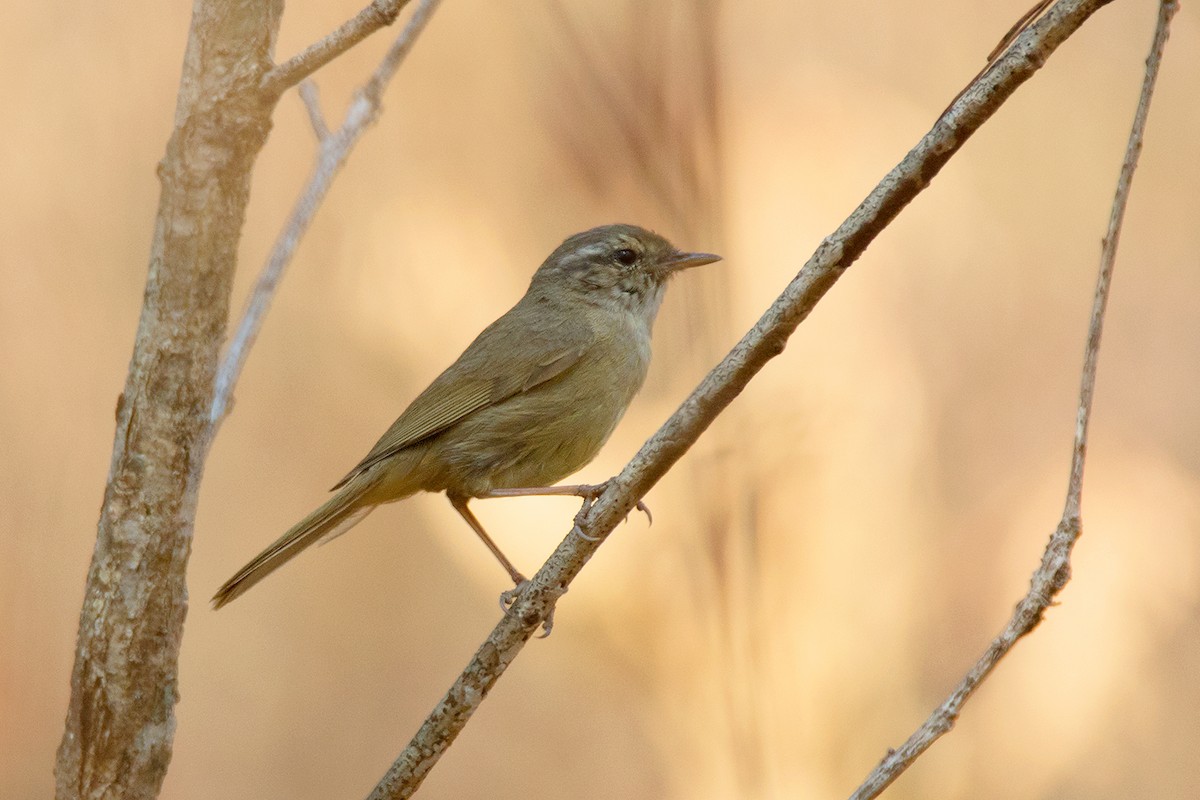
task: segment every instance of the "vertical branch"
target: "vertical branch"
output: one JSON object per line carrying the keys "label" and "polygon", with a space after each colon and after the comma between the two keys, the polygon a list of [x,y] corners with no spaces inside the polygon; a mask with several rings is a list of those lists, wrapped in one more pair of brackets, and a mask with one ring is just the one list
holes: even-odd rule
{"label": "vertical branch", "polygon": [[[406,0],[376,0],[354,19],[282,67],[274,68],[272,58],[284,1],[245,4],[227,0],[195,0],[173,131],[158,171],[162,185],[144,301],[126,385],[118,402],[114,448],[81,615],[66,723],[55,766],[57,799],[152,800],[159,793],[172,754],[180,645],[187,606],[185,571],[190,552],[199,484],[212,438],[253,335],[240,334],[221,391],[215,391],[218,358],[225,331],[238,246],[248,201],[252,168],[270,130],[271,116],[281,91],[393,19]],[[379,110],[379,94],[411,46],[415,33],[396,42],[350,111],[364,126]],[[308,219],[327,187],[310,188],[299,201],[297,215]],[[278,281],[278,273],[260,278],[256,297],[268,299]],[[313,105],[309,105],[324,151],[332,151],[334,136],[326,135]],[[293,251],[302,229],[285,231],[276,250]],[[437,1],[425,0],[409,26],[419,28]],[[325,165],[329,179],[341,160]],[[219,414],[213,416],[214,397],[220,400]]]}
{"label": "vertical branch", "polygon": [[1082,486],[1087,442],[1087,433],[1094,393],[1100,342],[1117,249],[1134,173],[1141,153],[1150,103],[1169,34],[1170,23],[1179,6],[1177,0],[1161,0],[1156,28],[1150,53],[1147,59],[1143,84],[1118,179],[1108,225],[1103,242],[1098,279],[1086,345],[1068,490],[1063,518],[1078,518],[1080,514]]}
{"label": "vertical branch", "polygon": [[1172,17],[1178,9],[1177,0],[1162,0],[1144,80],[1115,192],[1109,223],[1103,244],[1098,277],[1086,343],[1068,489],[1062,517],[1045,550],[1041,562],[1032,577],[1029,592],[1019,601],[1008,624],[949,696],[898,750],[891,751],[853,794],[850,800],[867,800],[878,796],[917,758],[952,727],[969,698],[1019,640],[1038,626],[1045,612],[1069,580],[1071,572],[1070,555],[1082,531],[1080,509],[1087,436],[1095,384],[1100,341],[1119,237],[1133,176],[1140,155],[1148,111]]}
{"label": "vertical branch", "polygon": [[81,614],[67,719],[56,762],[56,796],[62,800],[102,798],[145,799],[157,797],[172,754],[179,650],[187,604],[185,571],[190,549],[198,487],[208,442],[207,410],[220,346],[224,333],[239,239],[249,195],[251,168],[267,136],[274,102],[258,90],[261,77],[269,69],[283,1],[245,4],[226,0],[196,0],[188,41],[173,132],[159,170],[161,190],[144,301],[126,385],[117,406],[117,423],[110,469]]}

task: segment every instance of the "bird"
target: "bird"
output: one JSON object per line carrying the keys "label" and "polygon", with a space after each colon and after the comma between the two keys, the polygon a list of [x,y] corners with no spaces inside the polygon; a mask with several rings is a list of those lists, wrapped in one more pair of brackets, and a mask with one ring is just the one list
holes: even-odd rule
{"label": "bird", "polygon": [[595,487],[551,487],[590,462],[610,436],[645,380],[651,357],[651,330],[669,278],[681,271],[721,260],[716,254],[680,251],[662,236],[636,225],[610,224],[580,232],[564,240],[535,271],[526,292],[512,308],[484,329],[457,359],[412,401],[360,462],[332,487],[333,496],[258,554],[219,588],[212,600],[215,609],[228,604],[313,543],[327,541],[347,531],[377,507],[423,491],[442,493],[520,587],[526,580],[490,538],[467,504],[471,499],[528,494],[595,494]]}

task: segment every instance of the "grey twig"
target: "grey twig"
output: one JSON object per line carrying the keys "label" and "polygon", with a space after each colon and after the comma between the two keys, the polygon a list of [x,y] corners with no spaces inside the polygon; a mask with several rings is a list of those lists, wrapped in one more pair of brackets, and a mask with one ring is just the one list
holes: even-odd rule
{"label": "grey twig", "polygon": [[1162,0],[1150,55],[1147,60],[1143,85],[1119,176],[1101,256],[1093,307],[1086,341],[1068,489],[1062,516],[1032,577],[1029,591],[1017,604],[1011,619],[954,690],[898,750],[891,751],[852,795],[852,800],[865,800],[876,797],[901,774],[908,766],[953,726],[968,699],[1016,643],[1039,624],[1045,612],[1070,578],[1070,554],[1082,531],[1081,498],[1088,426],[1095,384],[1101,334],[1119,237],[1133,175],[1141,150],[1148,109],[1168,35],[1170,21],[1178,8],[1177,0]]}
{"label": "grey twig", "polygon": [[477,651],[470,662],[372,792],[369,800],[398,800],[412,795],[580,570],[619,523],[771,358],[781,353],[790,335],[827,291],[885,227],[931,181],[950,158],[1023,82],[1031,77],[1061,43],[1110,0],[1062,0],[1016,39],[1008,51],[974,82],[850,216],[818,249],[756,324],[693,392],[578,520],[583,536],[567,535]]}
{"label": "grey twig", "polygon": [[292,212],[280,233],[256,282],[246,308],[218,371],[210,414],[210,423],[214,430],[220,425],[229,408],[234,387],[244,366],[249,351],[257,337],[282,275],[335,177],[366,130],[378,118],[383,91],[441,0],[421,0],[409,21],[393,43],[370,78],[356,94],[342,125],[334,132],[329,131],[320,112],[315,90],[301,87],[301,93],[319,143],[319,150],[313,173],[297,200]]}
{"label": "grey twig", "polygon": [[410,0],[373,0],[368,6],[333,32],[295,56],[265,74],[260,85],[264,91],[277,95],[299,83],[320,68],[348,50],[374,32],[395,22],[400,12]]}
{"label": "grey twig", "polygon": [[309,80],[301,81],[298,91],[301,99],[305,106],[315,136],[319,143],[323,143],[330,135],[320,104],[319,90],[316,84]]}

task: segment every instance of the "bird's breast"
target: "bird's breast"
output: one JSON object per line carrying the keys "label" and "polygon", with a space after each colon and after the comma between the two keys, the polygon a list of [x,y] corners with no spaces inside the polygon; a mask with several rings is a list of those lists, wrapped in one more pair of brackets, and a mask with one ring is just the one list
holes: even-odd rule
{"label": "bird's breast", "polygon": [[440,463],[438,486],[427,487],[433,490],[446,489],[469,496],[478,496],[492,489],[545,486],[556,483],[590,462],[608,439],[645,380],[650,359],[649,331],[638,325],[597,326],[597,336],[575,364],[557,377],[474,413],[432,441],[428,457]]}

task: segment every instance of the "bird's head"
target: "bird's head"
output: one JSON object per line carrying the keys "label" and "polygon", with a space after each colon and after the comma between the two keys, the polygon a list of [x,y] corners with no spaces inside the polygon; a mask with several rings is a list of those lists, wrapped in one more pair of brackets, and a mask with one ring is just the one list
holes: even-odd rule
{"label": "bird's head", "polygon": [[617,310],[623,309],[641,315],[649,324],[656,313],[668,278],[676,272],[721,260],[716,254],[681,252],[660,235],[634,225],[612,224],[591,229],[569,237],[548,257],[534,275],[531,287],[555,294],[566,293],[603,308]]}

